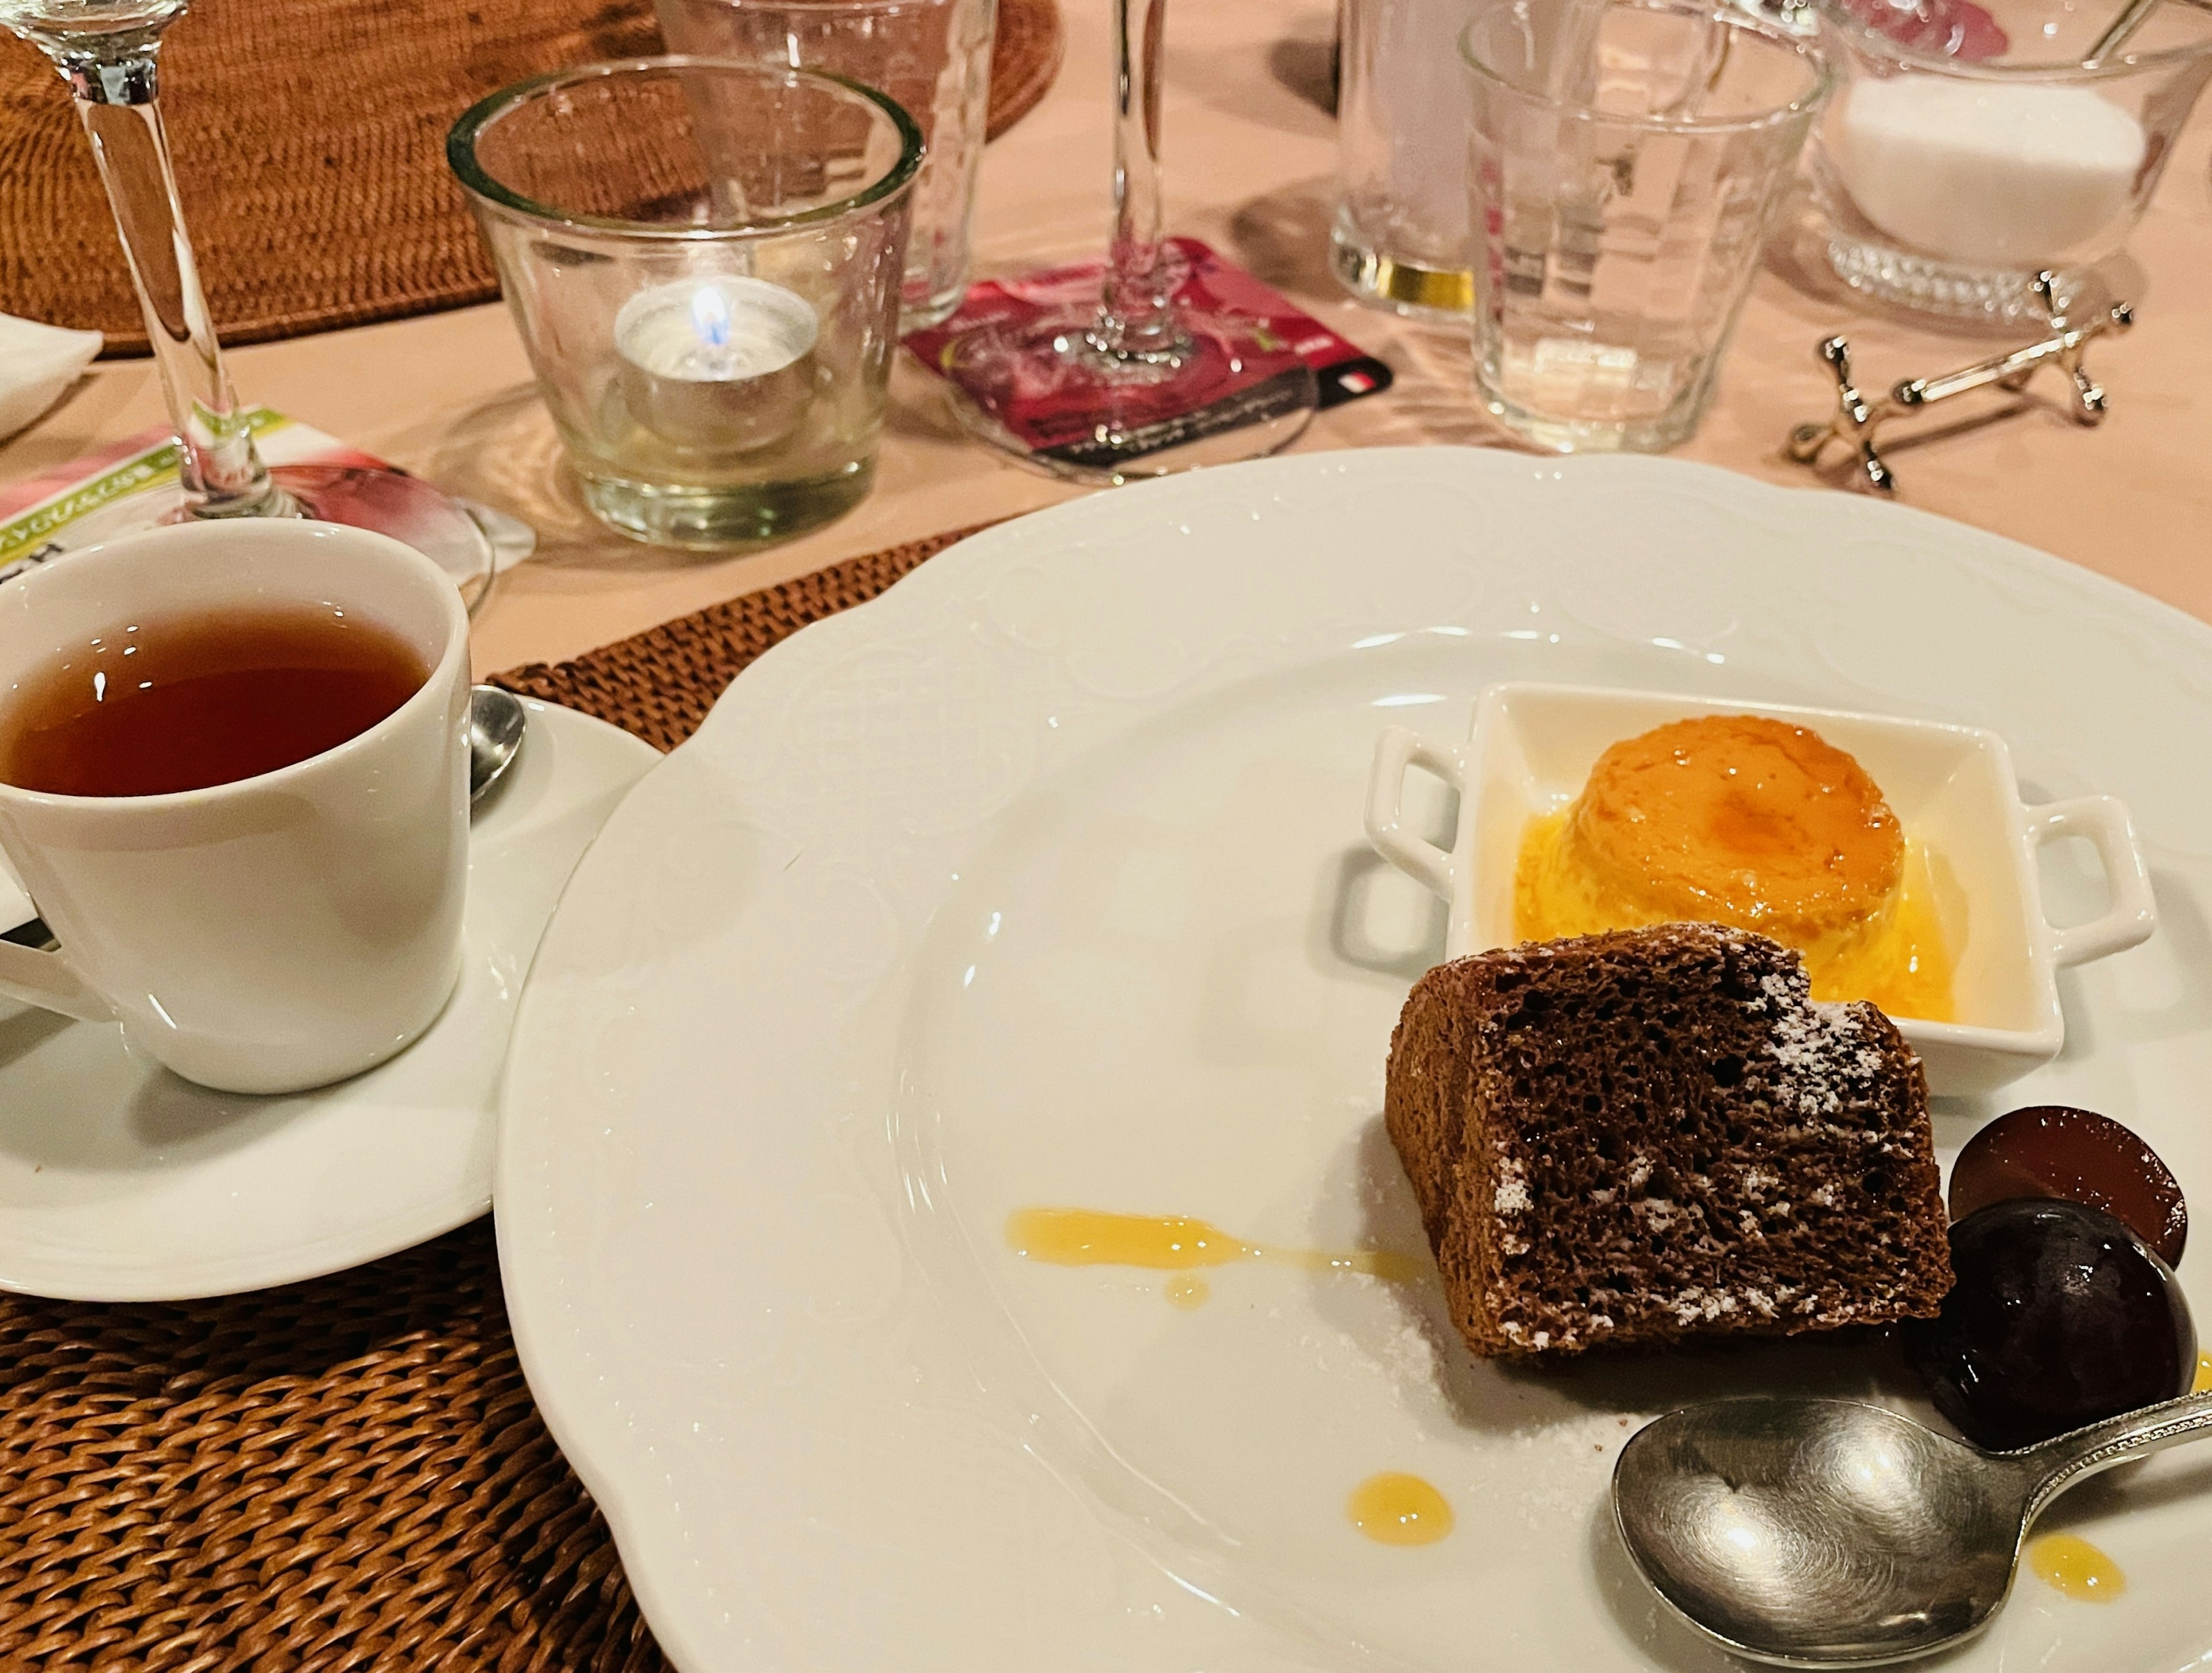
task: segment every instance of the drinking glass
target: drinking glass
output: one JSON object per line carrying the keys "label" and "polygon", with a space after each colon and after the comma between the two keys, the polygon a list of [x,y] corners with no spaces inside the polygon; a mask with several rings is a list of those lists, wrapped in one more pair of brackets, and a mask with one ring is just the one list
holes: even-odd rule
{"label": "drinking glass", "polygon": [[[1251,321],[1194,307],[1177,295],[1188,272],[1182,256],[1164,236],[1160,166],[1161,69],[1166,0],[1113,0],[1115,102],[1114,227],[1097,307],[1024,321],[983,323],[956,338],[942,351],[946,369],[964,395],[954,410],[978,438],[1060,475],[1107,484],[1272,453],[1302,433],[1318,400],[1317,381],[1291,348]],[[1019,405],[1081,412],[1092,419],[1091,465],[1036,454],[1000,422],[998,415]],[[1266,417],[1183,440],[1180,420],[1212,406],[1236,381],[1270,380]]]}
{"label": "drinking glass", "polygon": [[885,94],[817,72],[676,56],[582,67],[535,78],[493,94],[461,116],[447,138],[448,160],[470,196],[544,398],[592,511],[617,532],[665,545],[714,548],[783,539],[844,513],[871,488],[897,330],[911,190],[921,157],[919,130]]}
{"label": "drinking glass", "polygon": [[1454,48],[1466,15],[1464,0],[1344,0],[1338,119],[1341,198],[1332,226],[1332,267],[1355,296],[1410,317],[1456,325],[1463,322],[1471,301],[1465,92]]}
{"label": "drinking glass", "polygon": [[965,294],[969,272],[969,234],[978,168],[985,141],[996,0],[658,0],[658,15],[669,52],[770,66],[819,70],[878,89],[899,103],[920,126],[927,149],[913,192],[901,325],[902,335],[937,325],[955,312]]}
{"label": "drinking glass", "polygon": [[2058,274],[2061,305],[2072,307],[2084,289],[2087,269],[2124,247],[2212,69],[2212,15],[2194,4],[2159,5],[2120,52],[2091,68],[2082,64],[2119,5],[2079,6],[2074,0],[1923,0],[1901,8],[1887,0],[1849,0],[1821,8],[1821,38],[1841,72],[1842,88],[1816,127],[1810,155],[1815,196],[1828,223],[1827,253],[1835,272],[1855,289],[1909,309],[1999,324],[2046,317],[2033,280],[2043,269]]}
{"label": "drinking glass", "polygon": [[1819,50],[1780,26],[1692,0],[1482,0],[1461,42],[1473,97],[1468,168],[1475,243],[1474,380],[1488,409],[1524,440],[1553,451],[1665,449],[1694,431],[1811,122],[1833,78]]}
{"label": "drinking glass", "polygon": [[419,479],[391,470],[329,465],[264,466],[227,372],[183,222],[158,95],[159,51],[164,31],[185,14],[187,0],[0,0],[0,26],[43,50],[69,84],[106,192],[147,326],[150,347],[178,439],[183,518],[303,516],[388,533],[430,557],[472,601],[481,598],[492,574],[492,547],[462,504]]}

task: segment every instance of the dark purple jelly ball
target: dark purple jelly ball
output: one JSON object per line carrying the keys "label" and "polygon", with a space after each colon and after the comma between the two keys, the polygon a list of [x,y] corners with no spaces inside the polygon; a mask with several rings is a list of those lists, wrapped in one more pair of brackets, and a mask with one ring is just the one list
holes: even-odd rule
{"label": "dark purple jelly ball", "polygon": [[2100,1209],[2063,1200],[2014,1199],[1982,1208],[1949,1228],[1955,1281],[1936,1320],[1917,1322],[1906,1333],[1906,1352],[1941,1411],[1967,1437],[1989,1450],[2014,1450],[2120,1413],[2175,1397],[2190,1390],[2196,1367],[2195,1332],[2172,1271],[2122,1222]]}

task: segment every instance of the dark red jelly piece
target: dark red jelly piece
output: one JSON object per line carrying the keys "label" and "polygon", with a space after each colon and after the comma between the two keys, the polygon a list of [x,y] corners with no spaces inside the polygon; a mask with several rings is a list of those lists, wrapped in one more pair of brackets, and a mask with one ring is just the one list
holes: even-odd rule
{"label": "dark red jelly piece", "polygon": [[1952,1219],[1961,1221],[1988,1205],[2014,1198],[2053,1198],[2087,1204],[2118,1218],[2171,1266],[2179,1265],[2185,1244],[2189,1219],[2181,1190],[2168,1169],[2148,1145],[2124,1126],[2094,1111],[2064,1106],[2034,1106],[2014,1110],[1984,1126],[1962,1150],[1950,1175],[1949,1203]]}
{"label": "dark red jelly piece", "polygon": [[1904,1334],[1908,1358],[1925,1382],[1936,1407],[1971,1439],[1990,1451],[2014,1450],[2120,1413],[2174,1398],[2190,1389],[2196,1369],[2195,1334],[2186,1304],[2171,1270],[2126,1226],[2100,1210],[2065,1200],[2011,1200],[1983,1208],[1949,1228],[1955,1281],[1935,1321],[1912,1321]]}

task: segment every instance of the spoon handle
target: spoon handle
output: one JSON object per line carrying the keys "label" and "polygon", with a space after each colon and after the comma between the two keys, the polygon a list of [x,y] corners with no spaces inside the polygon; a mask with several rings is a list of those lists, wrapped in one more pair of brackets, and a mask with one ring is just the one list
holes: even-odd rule
{"label": "spoon handle", "polygon": [[2130,0],[2093,45],[2081,61],[2083,68],[2094,69],[2124,47],[2148,19],[2160,0]]}
{"label": "spoon handle", "polygon": [[2137,1457],[2212,1433],[2212,1392],[2191,1394],[2175,1400],[2130,1412],[2056,1438],[2013,1456],[2032,1475],[2041,1477],[2028,1496],[2025,1521],[2032,1522],[2053,1499],[2086,1477]]}

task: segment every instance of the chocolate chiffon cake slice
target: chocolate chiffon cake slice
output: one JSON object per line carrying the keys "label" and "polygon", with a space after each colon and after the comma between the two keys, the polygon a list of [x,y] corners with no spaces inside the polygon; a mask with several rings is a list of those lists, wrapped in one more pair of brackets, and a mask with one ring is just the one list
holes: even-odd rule
{"label": "chocolate chiffon cake slice", "polygon": [[1571,1354],[1604,1343],[1653,1343],[1722,1332],[1791,1333],[1934,1315],[1951,1281],[1946,1225],[1921,1067],[1891,1022],[1872,1004],[1815,1004],[1799,955],[1755,933],[1681,923],[1497,950],[1433,968],[1413,988],[1392,1037],[1385,1122],[1414,1189],[1457,1327],[1480,1355]]}

